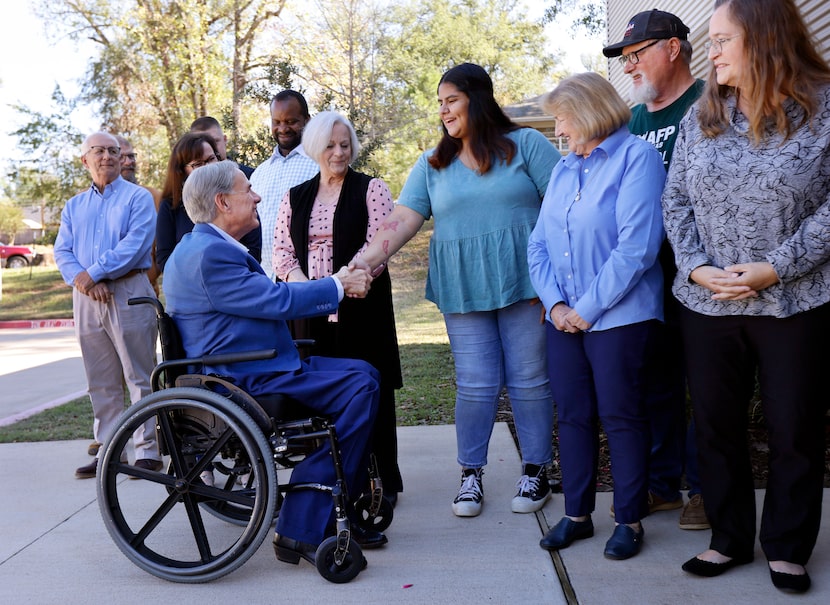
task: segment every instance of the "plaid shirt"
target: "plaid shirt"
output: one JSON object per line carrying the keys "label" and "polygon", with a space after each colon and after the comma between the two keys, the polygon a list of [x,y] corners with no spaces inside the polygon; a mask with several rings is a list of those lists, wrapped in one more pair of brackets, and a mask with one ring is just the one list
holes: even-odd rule
{"label": "plaid shirt", "polygon": [[262,229],[263,239],[261,264],[266,274],[272,281],[276,277],[272,263],[274,236],[280,202],[290,188],[314,177],[319,171],[319,165],[306,155],[301,144],[283,157],[276,148],[271,157],[256,168],[250,179],[253,190],[262,197],[258,207]]}

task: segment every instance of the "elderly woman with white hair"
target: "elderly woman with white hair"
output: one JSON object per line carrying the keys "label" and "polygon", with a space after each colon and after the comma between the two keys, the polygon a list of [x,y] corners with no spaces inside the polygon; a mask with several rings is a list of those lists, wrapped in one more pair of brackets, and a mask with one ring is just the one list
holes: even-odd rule
{"label": "elderly woman with white hair", "polygon": [[[274,235],[274,267],[278,279],[288,282],[318,279],[328,276],[363,251],[393,206],[391,194],[384,181],[355,171],[349,166],[357,159],[359,145],[354,128],[348,120],[337,112],[325,111],[314,116],[304,129],[302,142],[305,153],[319,164],[320,172],[313,178],[289,190],[281,204]],[[395,326],[389,272],[382,269],[374,278],[369,295],[363,299],[352,298],[343,301],[336,313],[327,316],[292,322],[294,338],[312,338],[315,342],[314,351],[316,355],[362,359],[372,364],[381,374],[381,396],[372,445],[385,495],[393,505],[403,487],[397,460],[397,447],[394,391],[402,386],[400,362]]]}

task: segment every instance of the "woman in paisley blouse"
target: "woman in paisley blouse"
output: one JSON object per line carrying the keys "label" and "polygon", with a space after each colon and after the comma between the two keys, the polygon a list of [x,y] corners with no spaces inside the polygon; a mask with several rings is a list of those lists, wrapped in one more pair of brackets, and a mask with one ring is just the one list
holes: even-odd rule
{"label": "woman in paisley blouse", "polygon": [[679,269],[672,291],[682,304],[689,387],[694,401],[703,496],[712,531],[709,549],[683,564],[684,571],[709,578],[753,559],[756,522],[753,479],[747,444],[747,415],[757,376],[764,414],[769,430],[769,472],[759,539],[769,565],[772,583],[779,589],[801,593],[811,586],[805,567],[819,532],[824,468],[825,379],[828,362],[827,336],[830,323],[830,66],[819,56],[793,0],[717,0],[709,26],[708,54],[712,67],[703,97],[683,120],[663,196],[665,226]]}

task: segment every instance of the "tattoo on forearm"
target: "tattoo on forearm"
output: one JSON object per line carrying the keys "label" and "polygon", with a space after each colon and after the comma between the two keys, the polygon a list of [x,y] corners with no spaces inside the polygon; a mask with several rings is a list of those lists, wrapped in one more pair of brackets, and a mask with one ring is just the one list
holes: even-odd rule
{"label": "tattoo on forearm", "polygon": [[380,226],[384,230],[388,230],[397,231],[397,226],[398,228],[399,221],[393,221],[391,222],[385,222]]}
{"label": "tattoo on forearm", "polygon": [[382,245],[382,249],[385,256],[388,257],[389,255],[389,247],[390,243],[389,240],[383,240]]}

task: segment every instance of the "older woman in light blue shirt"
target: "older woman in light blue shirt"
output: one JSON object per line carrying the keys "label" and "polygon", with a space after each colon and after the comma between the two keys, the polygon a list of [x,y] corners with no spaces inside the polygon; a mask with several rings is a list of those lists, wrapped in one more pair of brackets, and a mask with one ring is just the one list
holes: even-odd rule
{"label": "older woman in light blue shirt", "polygon": [[566,515],[540,543],[547,550],[563,549],[575,540],[592,536],[598,453],[598,420],[608,435],[614,483],[614,503],[617,525],[605,548],[606,558],[626,559],[639,553],[644,533],[640,521],[646,505],[649,432],[642,404],[641,374],[655,320],[662,320],[662,275],[657,256],[663,237],[660,198],[666,174],[655,147],[631,134],[626,127],[631,112],[609,82],[595,73],[582,73],[563,80],[544,102],[547,110],[556,117],[556,135],[566,137],[571,153],[554,167],[538,221],[529,239],[528,258],[531,280],[546,309],[547,349],[551,388],[558,407],[560,452]]}

